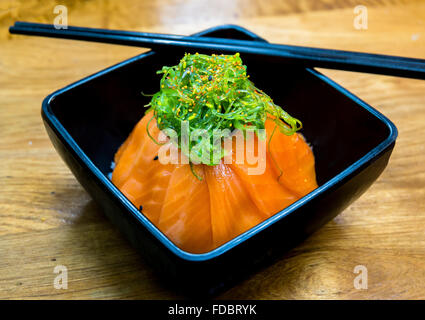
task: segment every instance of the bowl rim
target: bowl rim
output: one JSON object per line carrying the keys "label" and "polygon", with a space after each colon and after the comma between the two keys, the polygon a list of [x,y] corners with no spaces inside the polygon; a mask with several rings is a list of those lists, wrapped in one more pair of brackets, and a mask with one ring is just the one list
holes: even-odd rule
{"label": "bowl rim", "polygon": [[[68,85],[46,96],[42,103],[42,116],[69,150],[73,152],[98,180],[127,210],[134,217],[157,239],[172,253],[182,259],[190,261],[206,261],[217,257],[227,252],[241,243],[246,241],[276,222],[282,219],[328,190],[383,152],[396,140],[398,133],[396,126],[386,117],[368,104],[323,74],[314,69],[306,68],[309,73],[331,86],[384,123],[389,130],[389,134],[384,140],[362,157],[332,178],[311,192],[290,205],[262,222],[216,248],[205,253],[192,253],[182,250],[167,237],[141,212],[128,200],[106,175],[101,172],[79,146],[66,129],[62,125],[51,109],[51,103],[58,96],[78,86],[136,61],[156,53],[148,51],[134,57],[127,59]],[[217,27],[213,27],[196,34],[198,36],[218,30],[225,29],[235,29],[256,38],[252,40],[263,41],[265,40],[242,27],[235,25],[222,25]]]}

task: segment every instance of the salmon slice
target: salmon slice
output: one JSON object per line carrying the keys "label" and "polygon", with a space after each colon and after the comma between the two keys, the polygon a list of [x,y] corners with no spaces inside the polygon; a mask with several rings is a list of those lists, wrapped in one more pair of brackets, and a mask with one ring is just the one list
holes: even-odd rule
{"label": "salmon slice", "polygon": [[264,220],[264,216],[252,201],[249,194],[240,179],[230,167],[222,162],[214,166],[204,166],[206,180],[210,197],[211,219],[213,247],[217,247],[246,231]]}
{"label": "salmon slice", "polygon": [[203,180],[201,181],[194,176],[189,165],[176,165],[170,179],[157,227],[172,241],[183,250],[194,253],[203,253],[212,250],[212,230],[210,210],[210,197],[204,171],[204,165],[194,165],[193,168]]}
{"label": "salmon slice", "polygon": [[[146,132],[146,127],[149,121],[152,117],[152,112],[148,112],[138,123],[133,130],[129,137],[119,149],[115,157],[116,166],[112,174],[112,182],[119,188],[123,185],[125,181],[132,173],[133,169],[137,168],[141,169],[143,165],[143,161],[148,161],[156,155],[160,146],[154,143],[148,136]],[[159,131],[156,124],[156,121],[151,121],[149,128],[150,131],[153,136],[158,135]]]}
{"label": "salmon slice", "polygon": [[[145,139],[146,134],[142,131],[145,126],[145,129],[149,120],[153,115],[153,111],[149,111],[151,112],[146,113],[144,117],[138,122],[122,145],[120,146],[115,155],[114,158],[115,163],[119,162],[125,150],[126,151],[127,150],[126,154],[129,156],[130,151],[126,148],[130,145],[134,143],[139,143]],[[134,151],[137,149],[133,148],[132,150]]]}
{"label": "salmon slice", "polygon": [[248,169],[250,165],[245,165],[231,164],[230,166],[240,179],[244,187],[248,192],[252,201],[262,213],[265,219],[282,210],[300,198],[278,182],[277,176],[273,169],[270,160],[266,160],[266,171],[261,175],[255,175],[249,174]]}
{"label": "salmon slice", "polygon": [[[248,192],[252,201],[262,213],[265,220],[266,219],[298,200],[297,196],[278,182],[278,178],[272,166],[271,159],[267,156],[266,149],[267,139],[259,139],[257,135],[252,135],[238,141],[243,141],[243,151],[245,155],[243,163],[239,162],[236,157],[237,139],[232,139],[232,150],[228,152],[232,154],[232,162],[230,166],[240,179],[243,185]],[[240,131],[233,134],[236,136],[242,135]],[[248,155],[250,152],[253,156],[250,161]],[[252,143],[248,143],[251,139]]]}
{"label": "salmon slice", "polygon": [[[120,148],[114,158],[118,161],[112,176],[112,181],[137,208],[142,208],[143,213],[155,224],[158,220],[162,207],[171,174],[175,168],[174,165],[162,165],[157,159],[158,150],[161,146],[156,144],[146,135],[146,126],[152,115],[151,113],[145,116],[138,124],[129,137]],[[159,131],[154,120],[149,125],[150,134],[155,138],[158,137]]]}
{"label": "salmon slice", "polygon": [[[316,180],[314,155],[310,147],[306,142],[304,138],[301,134],[297,133],[288,136],[281,132],[277,127],[270,143],[268,153],[272,158],[272,166],[279,178],[279,182],[288,189],[295,193],[298,197],[302,197],[318,187]],[[277,125],[273,120],[269,119],[266,122],[266,128],[268,139]]]}
{"label": "salmon slice", "polygon": [[139,179],[141,184],[139,188],[128,189],[128,193],[134,196],[133,204],[138,208],[140,208],[152,223],[157,224],[161,213],[171,177],[175,169],[175,165],[162,165],[158,160],[153,160],[149,167],[147,174],[142,176],[144,177]]}

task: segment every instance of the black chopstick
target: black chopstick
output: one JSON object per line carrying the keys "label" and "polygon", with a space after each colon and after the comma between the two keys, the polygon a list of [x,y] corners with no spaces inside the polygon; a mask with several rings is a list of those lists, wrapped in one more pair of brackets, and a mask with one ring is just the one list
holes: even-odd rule
{"label": "black chopstick", "polygon": [[297,64],[307,67],[317,67],[342,70],[363,72],[419,79],[425,79],[425,60],[419,59],[356,52],[274,44],[264,42],[207,37],[182,36],[176,35],[136,32],[68,26],[68,29],[56,29],[54,25],[24,22],[17,22],[9,29],[10,33],[89,41],[149,48],[154,50],[175,49],[187,51],[197,50],[212,53],[233,53],[238,52],[249,55],[266,56],[277,58],[286,63]]}

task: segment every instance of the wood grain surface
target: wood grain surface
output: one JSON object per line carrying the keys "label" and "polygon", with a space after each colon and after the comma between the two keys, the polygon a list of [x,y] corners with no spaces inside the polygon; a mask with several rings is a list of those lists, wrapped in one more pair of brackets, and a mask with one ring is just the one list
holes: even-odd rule
{"label": "wood grain surface", "polygon": [[[365,0],[360,2],[368,8],[368,30],[356,30],[353,25],[355,0],[292,0],[288,1],[234,0],[83,1],[0,0],[0,290],[0,299],[164,299],[178,297],[146,265],[142,258],[104,217],[100,209],[81,187],[54,150],[43,127],[40,115],[41,100],[49,93],[81,78],[140,53],[143,49],[82,42],[9,35],[6,28],[17,20],[54,23],[54,5],[63,4],[68,7],[68,22],[72,25],[171,33],[188,34],[223,23],[237,23],[273,42],[409,56],[425,59],[425,1]],[[399,128],[399,137],[388,167],[374,185],[358,200],[328,224],[276,263],[260,271],[218,297],[229,299],[424,299],[425,293],[425,81],[337,71],[320,70],[389,117]],[[365,265],[368,270],[368,289],[359,290],[353,286],[355,265]],[[68,268],[68,289],[55,289],[53,284],[57,264]]]}

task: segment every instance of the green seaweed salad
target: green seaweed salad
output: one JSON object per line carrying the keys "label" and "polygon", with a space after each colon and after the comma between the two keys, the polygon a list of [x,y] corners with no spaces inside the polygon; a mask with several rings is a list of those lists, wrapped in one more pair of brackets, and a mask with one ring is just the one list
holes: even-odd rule
{"label": "green seaweed salad", "polygon": [[[160,84],[160,91],[154,94],[150,102],[146,106],[152,110],[160,130],[171,129],[178,134],[178,147],[183,150],[181,143],[181,128],[183,122],[188,123],[189,134],[198,129],[203,129],[208,133],[209,139],[204,138],[189,142],[189,151],[197,144],[198,156],[202,158],[202,150],[207,150],[209,155],[213,154],[217,146],[214,140],[214,130],[234,129],[247,130],[253,130],[264,129],[267,116],[273,118],[281,132],[290,135],[301,129],[302,125],[299,120],[291,116],[280,107],[274,103],[270,97],[254,85],[247,74],[247,68],[242,62],[239,53],[232,55],[220,55],[190,54],[186,53],[177,65],[169,67],[165,66],[156,73],[163,74]],[[213,165],[217,164],[211,155],[205,164]],[[149,136],[158,143],[148,132]],[[190,158],[190,154],[185,154]]]}

